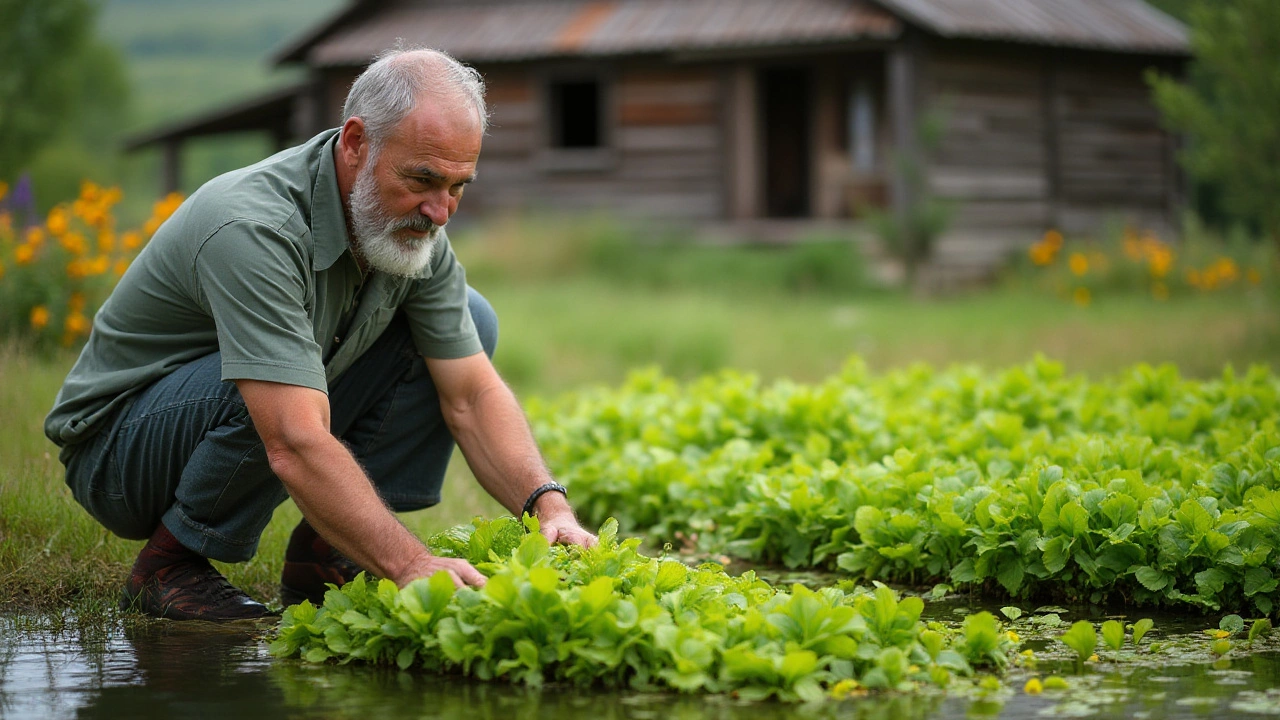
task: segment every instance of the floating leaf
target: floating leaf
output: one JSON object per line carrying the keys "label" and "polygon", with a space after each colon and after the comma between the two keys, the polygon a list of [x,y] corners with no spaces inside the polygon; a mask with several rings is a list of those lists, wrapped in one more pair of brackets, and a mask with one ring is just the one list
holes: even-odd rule
{"label": "floating leaf", "polygon": [[1084,663],[1093,653],[1097,643],[1097,634],[1091,622],[1082,620],[1074,623],[1068,631],[1060,638],[1062,642],[1075,651],[1080,661]]}
{"label": "floating leaf", "polygon": [[1142,639],[1153,627],[1154,623],[1150,618],[1145,618],[1137,621],[1132,627],[1133,635],[1133,641],[1136,646]]}

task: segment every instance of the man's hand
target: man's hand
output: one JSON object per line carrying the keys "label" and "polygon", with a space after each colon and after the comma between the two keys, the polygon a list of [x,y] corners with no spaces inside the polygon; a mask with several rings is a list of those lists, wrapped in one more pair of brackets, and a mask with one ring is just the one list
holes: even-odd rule
{"label": "man's hand", "polygon": [[404,582],[397,580],[397,584],[401,586],[421,577],[429,577],[439,572],[444,572],[449,575],[456,588],[461,588],[465,586],[483,587],[488,579],[467,561],[462,559],[441,557],[423,552],[403,574]]}
{"label": "man's hand", "polygon": [[549,542],[570,545],[576,545],[586,548],[594,547],[599,542],[595,535],[582,528],[571,512],[547,517],[539,517],[540,533],[546,537]]}

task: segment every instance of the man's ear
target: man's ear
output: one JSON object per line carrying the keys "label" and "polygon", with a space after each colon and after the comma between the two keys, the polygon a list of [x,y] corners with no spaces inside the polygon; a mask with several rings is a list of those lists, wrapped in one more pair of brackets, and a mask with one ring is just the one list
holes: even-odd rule
{"label": "man's ear", "polygon": [[351,117],[343,124],[338,145],[340,153],[340,160],[349,170],[355,170],[363,159],[367,148],[367,140],[363,120],[358,117]]}

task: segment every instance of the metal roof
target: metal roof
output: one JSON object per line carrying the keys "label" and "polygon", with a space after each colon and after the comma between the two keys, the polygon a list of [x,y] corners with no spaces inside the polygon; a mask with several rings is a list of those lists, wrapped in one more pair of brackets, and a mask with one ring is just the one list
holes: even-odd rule
{"label": "metal roof", "polygon": [[1190,48],[1187,27],[1141,0],[875,0],[880,4],[906,20],[944,37],[1002,40],[1088,49],[1161,54],[1190,55]]}
{"label": "metal roof", "polygon": [[440,0],[433,2],[403,2],[390,4],[359,22],[336,28],[316,41],[305,54],[310,65],[364,65],[376,54],[398,41],[442,49],[465,61],[511,61],[537,58],[599,56],[803,45],[864,40],[892,40],[900,34],[903,24],[889,12],[862,0],[526,0],[451,2]]}

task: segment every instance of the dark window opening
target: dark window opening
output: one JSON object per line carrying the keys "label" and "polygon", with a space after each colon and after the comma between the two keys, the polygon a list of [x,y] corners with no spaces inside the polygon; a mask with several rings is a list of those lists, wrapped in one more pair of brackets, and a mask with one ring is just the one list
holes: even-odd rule
{"label": "dark window opening", "polygon": [[601,95],[600,82],[593,80],[553,82],[550,89],[552,127],[551,140],[554,148],[594,148],[602,146],[601,117]]}

